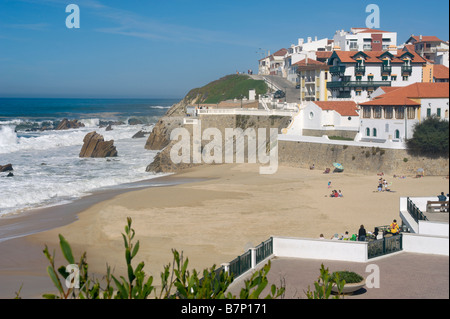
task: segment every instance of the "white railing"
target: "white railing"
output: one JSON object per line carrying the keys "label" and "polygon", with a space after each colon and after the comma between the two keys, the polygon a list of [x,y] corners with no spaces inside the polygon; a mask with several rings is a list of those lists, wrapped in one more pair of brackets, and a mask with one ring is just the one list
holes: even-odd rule
{"label": "white railing", "polygon": [[293,116],[296,112],[296,110],[284,110],[276,109],[272,110],[248,109],[202,109],[197,111],[197,115],[242,115],[265,116]]}

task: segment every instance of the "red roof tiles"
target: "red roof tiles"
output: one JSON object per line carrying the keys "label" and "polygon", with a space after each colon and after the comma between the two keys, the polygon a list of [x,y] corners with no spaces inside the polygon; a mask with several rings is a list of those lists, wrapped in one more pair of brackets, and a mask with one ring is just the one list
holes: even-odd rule
{"label": "red roof tiles", "polygon": [[357,104],[353,101],[314,101],[313,103],[320,107],[323,110],[333,110],[340,114],[342,116],[360,116],[357,112],[358,109]]}
{"label": "red roof tiles", "polygon": [[369,105],[406,105],[404,106],[413,105],[419,105],[421,104],[410,99],[433,98],[449,98],[449,83],[420,83],[415,83],[405,87],[402,87],[384,94],[371,101],[359,104],[362,106]]}

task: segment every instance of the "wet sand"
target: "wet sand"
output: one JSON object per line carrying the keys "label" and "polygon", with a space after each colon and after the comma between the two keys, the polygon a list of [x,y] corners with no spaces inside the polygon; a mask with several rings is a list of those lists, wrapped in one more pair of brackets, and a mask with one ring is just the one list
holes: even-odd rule
{"label": "wet sand", "polygon": [[[365,175],[346,172],[335,174],[323,174],[322,171],[280,166],[275,175],[259,175],[259,165],[236,164],[203,166],[185,171],[172,177],[195,181],[166,187],[153,187],[130,191],[96,203],[76,214],[78,218],[69,224],[24,237],[0,243],[0,298],[14,297],[14,293],[24,281],[21,296],[25,298],[36,298],[53,288],[45,272],[47,264],[41,250],[47,245],[57,253],[59,259],[61,254],[58,248],[58,234],[63,234],[73,247],[76,257],[86,250],[91,272],[100,276],[105,273],[106,263],[115,267],[114,275],[124,274],[125,266],[122,234],[128,216],[132,218],[137,240],[140,240],[140,251],[135,260],[145,262],[146,273],[154,276],[156,285],[164,265],[172,261],[171,249],[176,249],[189,258],[191,268],[199,270],[230,261],[250,247],[256,245],[272,236],[284,236],[318,238],[321,232],[329,239],[336,233],[356,233],[361,223],[370,231],[376,226],[390,224],[394,218],[399,219],[399,198],[405,196],[436,196],[442,191],[449,193],[448,179],[438,176],[427,176],[419,179],[410,177],[403,179],[384,176],[394,192],[376,192],[379,175],[373,174]],[[329,198],[332,189],[342,190],[344,198]],[[65,208],[61,207],[60,214],[64,214]],[[331,189],[327,184],[331,181]]]}

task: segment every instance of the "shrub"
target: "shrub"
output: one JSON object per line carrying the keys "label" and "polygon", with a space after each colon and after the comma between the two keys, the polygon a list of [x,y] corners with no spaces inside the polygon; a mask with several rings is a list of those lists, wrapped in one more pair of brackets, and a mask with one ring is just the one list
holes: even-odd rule
{"label": "shrub", "polygon": [[432,116],[419,123],[415,124],[413,137],[406,142],[408,151],[412,154],[421,156],[434,157],[442,157],[449,158],[449,122],[441,119],[436,116]]}
{"label": "shrub", "polygon": [[353,283],[357,283],[361,282],[364,278],[358,274],[354,272],[346,271],[338,271],[333,273],[330,277],[334,280],[338,274],[338,278],[345,281],[348,284]]}

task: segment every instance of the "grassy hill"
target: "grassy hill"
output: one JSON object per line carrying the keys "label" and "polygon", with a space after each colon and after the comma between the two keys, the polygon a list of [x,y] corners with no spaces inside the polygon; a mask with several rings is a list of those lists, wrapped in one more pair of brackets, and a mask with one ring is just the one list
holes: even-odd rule
{"label": "grassy hill", "polygon": [[186,100],[193,101],[200,103],[210,103],[212,104],[227,100],[244,97],[249,97],[249,89],[255,89],[257,95],[267,93],[268,88],[265,82],[261,80],[255,80],[246,75],[232,74],[234,75],[229,75],[210,83],[200,88],[193,89],[186,95]]}

